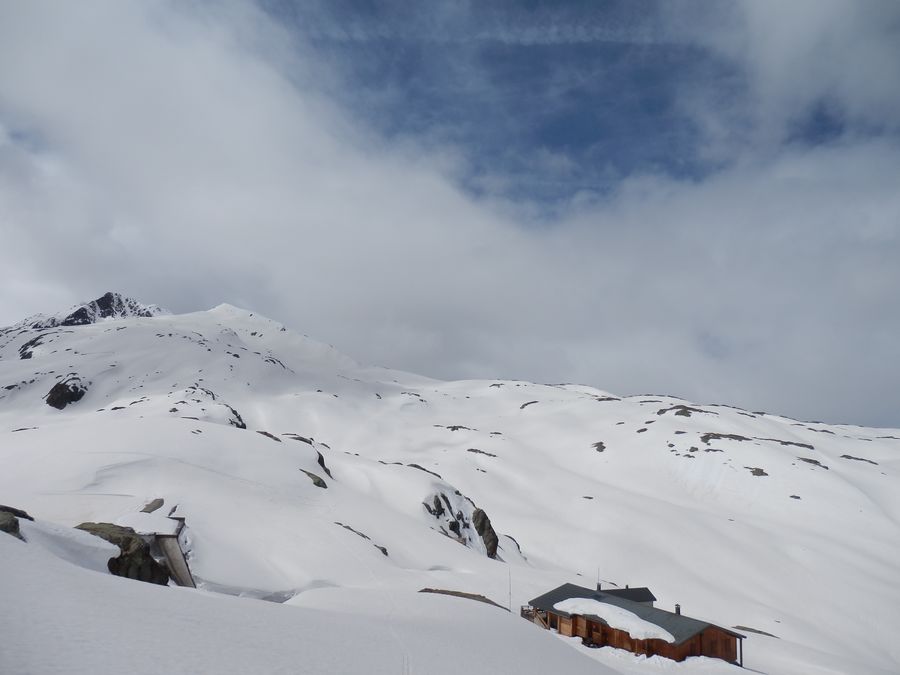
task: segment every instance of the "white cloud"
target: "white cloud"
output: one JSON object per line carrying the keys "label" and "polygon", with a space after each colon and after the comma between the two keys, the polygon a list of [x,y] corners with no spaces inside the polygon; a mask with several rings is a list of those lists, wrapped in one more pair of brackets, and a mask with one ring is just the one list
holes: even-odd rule
{"label": "white cloud", "polygon": [[675,3],[664,5],[665,24],[673,27],[673,34],[710,49],[735,67],[748,84],[748,95],[737,101],[717,100],[712,110],[694,110],[713,130],[724,121],[747,123],[754,129],[753,142],[778,145],[818,104],[826,107],[850,128],[900,130],[900,4],[892,0],[792,0],[739,0],[710,7],[708,3]]}
{"label": "white cloud", "polygon": [[[359,115],[340,108],[323,93],[341,85],[324,62],[254,8],[235,2],[213,16],[191,3],[29,3],[0,9],[0,138],[0,266],[0,324],[115,289],[179,310],[201,309],[227,300],[266,313],[364,360],[446,377],[500,376],[588,382],[621,393],[656,391],[828,419],[900,423],[889,403],[900,365],[896,336],[900,327],[900,204],[895,190],[900,148],[886,141],[844,142],[819,150],[792,149],[740,162],[700,182],[633,176],[610,199],[582,199],[553,224],[522,223],[515,205],[473,199],[453,183],[459,149],[387,144],[367,130]],[[788,97],[767,65],[750,58],[772,102]],[[847,89],[844,98],[876,110],[877,99]],[[564,158],[546,156],[564,170]]]}

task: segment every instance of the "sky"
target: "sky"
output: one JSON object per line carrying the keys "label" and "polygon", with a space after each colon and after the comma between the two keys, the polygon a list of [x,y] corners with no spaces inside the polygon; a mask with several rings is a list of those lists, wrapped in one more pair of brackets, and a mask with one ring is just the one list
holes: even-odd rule
{"label": "sky", "polygon": [[270,316],[361,361],[448,379],[502,378],[589,384],[617,394],[661,393],[824,421],[900,427],[900,5],[894,0],[721,0],[519,2],[300,0],[0,2],[0,326],[115,291],[183,313],[227,302]]}

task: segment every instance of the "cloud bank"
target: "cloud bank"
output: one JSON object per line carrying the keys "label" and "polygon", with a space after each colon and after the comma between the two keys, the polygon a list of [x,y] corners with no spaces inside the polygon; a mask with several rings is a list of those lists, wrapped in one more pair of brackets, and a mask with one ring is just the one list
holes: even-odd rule
{"label": "cloud bank", "polygon": [[[697,176],[647,169],[619,176],[602,190],[575,189],[549,220],[539,206],[499,189],[467,190],[473,149],[425,131],[389,136],[337,91],[352,85],[341,63],[278,13],[250,4],[100,2],[60,4],[37,1],[0,7],[0,325],[117,289],[180,312],[203,309],[225,301],[266,313],[361,360],[447,378],[500,377],[588,383],[618,393],[665,393],[832,421],[900,426],[895,389],[900,373],[900,149],[897,134],[900,105],[900,19],[893,3],[874,3],[863,12],[850,3],[735,3],[713,17],[687,1],[657,11],[652,29],[640,25],[630,33],[693,49],[729,67],[730,79],[684,86],[675,103],[696,126],[696,146],[715,166]],[[563,150],[544,150],[548,167],[566,177],[573,163]],[[511,180],[496,166],[491,177],[502,187]]]}

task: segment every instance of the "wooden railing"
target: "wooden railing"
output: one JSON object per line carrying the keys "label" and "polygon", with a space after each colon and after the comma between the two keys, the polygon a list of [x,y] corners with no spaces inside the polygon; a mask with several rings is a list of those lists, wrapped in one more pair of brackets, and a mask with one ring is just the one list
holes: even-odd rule
{"label": "wooden railing", "polygon": [[520,616],[546,629],[549,627],[546,620],[539,610],[537,610],[529,605],[523,605],[520,609]]}

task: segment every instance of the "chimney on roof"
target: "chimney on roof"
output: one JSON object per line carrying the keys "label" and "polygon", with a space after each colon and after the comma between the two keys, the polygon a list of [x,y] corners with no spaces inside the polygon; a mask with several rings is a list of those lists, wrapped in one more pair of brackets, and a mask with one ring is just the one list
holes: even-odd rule
{"label": "chimney on roof", "polygon": [[676,604],[675,607],[675,614],[677,615],[681,615],[681,608],[680,604]]}
{"label": "chimney on roof", "polygon": [[602,584],[598,581],[596,585],[596,589],[598,592],[602,590],[601,585]]}
{"label": "chimney on roof", "polygon": [[629,586],[627,583],[625,587],[627,590],[629,587]]}

